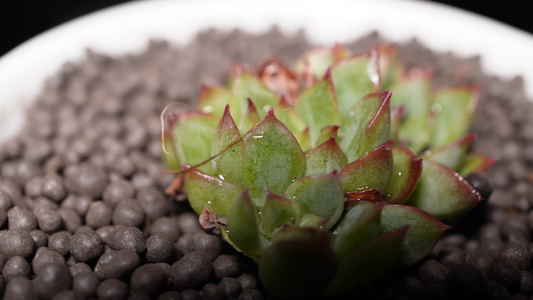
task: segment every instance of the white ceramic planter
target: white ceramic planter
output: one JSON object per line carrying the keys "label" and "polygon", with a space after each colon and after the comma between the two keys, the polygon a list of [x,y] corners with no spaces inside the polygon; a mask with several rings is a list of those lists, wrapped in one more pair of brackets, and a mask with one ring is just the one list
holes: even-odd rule
{"label": "white ceramic planter", "polygon": [[28,41],[0,58],[0,142],[15,134],[23,123],[23,112],[38,92],[45,79],[56,72],[65,61],[81,59],[87,46],[109,55],[141,50],[150,38],[163,38],[173,43],[183,44],[189,42],[200,30],[212,27],[228,30],[239,27],[253,33],[264,32],[276,23],[284,32],[292,32],[303,27],[311,41],[324,44],[352,40],[374,30],[379,31],[386,39],[401,42],[415,37],[434,50],[451,51],[464,56],[481,55],[484,71],[490,74],[508,78],[520,75],[524,77],[528,94],[533,98],[533,35],[477,15],[432,2],[399,0],[246,0],[152,0],[128,3],[85,16],[52,29]]}

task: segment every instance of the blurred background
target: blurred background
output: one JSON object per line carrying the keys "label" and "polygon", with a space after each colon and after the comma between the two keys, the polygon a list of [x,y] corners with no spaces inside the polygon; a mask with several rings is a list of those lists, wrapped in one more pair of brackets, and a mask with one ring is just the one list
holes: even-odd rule
{"label": "blurred background", "polygon": [[[134,0],[0,0],[0,56],[12,49],[26,40],[50,28],[85,14],[118,4],[132,1]],[[533,34],[533,20],[529,6],[529,1],[518,0],[496,1],[464,0],[440,0],[436,1],[424,0],[420,1],[438,2],[473,12],[499,21],[529,32]]]}

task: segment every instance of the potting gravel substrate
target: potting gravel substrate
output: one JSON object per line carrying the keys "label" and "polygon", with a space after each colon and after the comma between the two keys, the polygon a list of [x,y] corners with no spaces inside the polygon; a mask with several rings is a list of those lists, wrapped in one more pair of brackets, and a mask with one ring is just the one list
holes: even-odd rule
{"label": "potting gravel substrate", "polygon": [[[6,299],[272,299],[259,283],[256,265],[217,236],[204,230],[188,204],[184,192],[172,197],[164,192],[176,175],[162,172],[166,167],[161,160],[161,112],[170,102],[181,102],[169,110],[193,109],[203,85],[226,84],[228,73],[237,62],[252,70],[274,54],[290,66],[301,53],[313,47],[302,32],[292,35],[285,35],[274,29],[263,35],[252,35],[238,30],[228,33],[212,30],[201,33],[189,45],[177,46],[161,41],[151,41],[144,52],[111,57],[88,50],[83,61],[66,62],[58,74],[47,80],[40,94],[28,111],[26,125],[20,135],[0,146],[1,175],[0,180],[0,293]],[[435,53],[414,40],[399,46],[401,60],[409,67],[418,66],[435,70],[435,88],[446,86],[480,84],[481,96],[472,131],[478,136],[471,148],[499,160],[485,174],[469,176],[467,180],[483,194],[492,193],[488,201],[481,203],[471,212],[454,222],[430,254],[414,266],[393,270],[372,284],[358,288],[344,298],[351,299],[533,299],[533,276],[530,260],[533,249],[531,234],[533,225],[533,131],[533,103],[527,100],[521,78],[506,80],[483,74],[480,65],[481,57],[458,57],[451,52]],[[354,53],[368,50],[382,40],[376,32],[346,45]]]}

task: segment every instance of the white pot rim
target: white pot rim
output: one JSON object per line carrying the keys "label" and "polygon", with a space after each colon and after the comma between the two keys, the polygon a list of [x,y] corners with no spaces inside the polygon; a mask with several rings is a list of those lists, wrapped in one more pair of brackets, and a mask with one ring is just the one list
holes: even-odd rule
{"label": "white pot rim", "polygon": [[528,97],[533,99],[533,35],[496,21],[468,12],[433,2],[406,0],[250,0],[147,0],[126,3],[84,16],[54,28],[27,41],[0,58],[0,125],[3,129],[20,126],[22,119],[14,115],[13,110],[27,105],[38,93],[45,79],[55,73],[64,62],[80,59],[87,47],[111,55],[143,50],[149,38],[165,39],[172,43],[184,44],[191,40],[199,31],[212,27],[228,30],[240,28],[252,33],[261,33],[276,25],[284,32],[289,33],[304,28],[310,41],[323,44],[353,40],[372,31],[376,31],[389,40],[403,42],[415,38],[436,51],[451,51],[465,57],[481,55],[483,71],[488,74],[508,78],[523,76]]}

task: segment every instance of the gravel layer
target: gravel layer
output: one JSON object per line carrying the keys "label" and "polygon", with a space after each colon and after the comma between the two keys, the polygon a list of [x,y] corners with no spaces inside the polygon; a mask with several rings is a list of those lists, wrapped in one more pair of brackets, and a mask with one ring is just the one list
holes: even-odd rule
{"label": "gravel layer", "polygon": [[[7,299],[91,299],[264,299],[269,297],[258,281],[256,267],[250,260],[236,252],[217,236],[205,233],[186,202],[178,202],[163,193],[174,177],[161,172],[164,167],[160,160],[160,113],[167,104],[176,100],[184,104],[171,108],[176,111],[193,104],[199,96],[200,84],[225,84],[229,70],[237,62],[253,69],[274,53],[289,65],[304,51],[312,47],[301,32],[287,37],[274,29],[267,34],[254,36],[238,31],[222,33],[211,30],[201,33],[191,44],[181,47],[172,46],[163,41],[152,41],[144,52],[111,58],[88,50],[83,61],[66,63],[58,74],[48,80],[34,105],[29,109],[27,126],[20,135],[0,147],[0,295]],[[417,65],[435,70],[436,86],[478,84],[483,86],[481,104],[472,130],[479,136],[472,148],[500,160],[487,173],[495,190],[488,200],[452,226],[428,257],[414,266],[393,271],[375,283],[356,290],[345,298],[379,299],[533,299],[533,268],[530,263],[533,247],[531,232],[533,228],[533,133],[533,105],[527,101],[520,77],[509,81],[484,75],[480,69],[480,57],[459,58],[450,53],[434,53],[415,40],[400,46],[401,56],[407,66]],[[347,45],[355,52],[367,49],[381,40],[376,33]]]}

